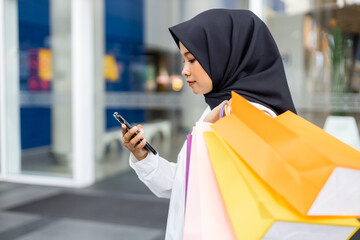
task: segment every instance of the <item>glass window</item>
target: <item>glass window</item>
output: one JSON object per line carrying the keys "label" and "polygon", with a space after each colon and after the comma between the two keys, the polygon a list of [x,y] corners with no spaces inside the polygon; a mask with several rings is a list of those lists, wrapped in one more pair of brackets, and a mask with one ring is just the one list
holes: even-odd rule
{"label": "glass window", "polygon": [[[16,19],[12,19],[17,23],[18,34],[17,38],[18,46],[18,69],[13,70],[17,88],[18,102],[7,101],[7,109],[18,109],[18,117],[19,121],[18,136],[13,136],[19,138],[19,150],[9,146],[9,154],[20,151],[19,163],[14,163],[16,159],[8,157],[9,173],[14,174],[46,175],[71,177],[72,173],[71,100],[71,71],[70,12],[71,0],[60,1],[40,0],[17,0]],[[7,83],[11,83],[12,79],[6,79]],[[16,65],[11,67],[16,69]]]}
{"label": "glass window", "polygon": [[277,43],[282,56],[290,88],[298,113],[320,127],[324,127],[325,122],[329,116],[352,116],[360,125],[360,100],[359,96],[360,86],[360,67],[359,35],[360,31],[358,14],[360,6],[353,1],[302,1],[278,0],[276,1],[266,1],[266,20]]}

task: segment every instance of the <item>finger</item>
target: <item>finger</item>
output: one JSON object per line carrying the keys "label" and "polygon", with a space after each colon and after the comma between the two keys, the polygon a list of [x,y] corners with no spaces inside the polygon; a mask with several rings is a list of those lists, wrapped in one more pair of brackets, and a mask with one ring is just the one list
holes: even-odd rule
{"label": "finger", "polygon": [[130,140],[129,136],[125,134],[128,132],[128,131],[125,124],[122,124],[122,132],[123,136],[122,138],[123,146],[127,146],[125,145],[128,144]]}
{"label": "finger", "polygon": [[126,124],[122,124],[122,132],[123,136],[126,134],[127,130],[126,126],[124,125]]}
{"label": "finger", "polygon": [[145,147],[146,143],[146,139],[144,137],[143,140],[138,144],[137,144],[135,148],[137,149],[141,149]]}
{"label": "finger", "polygon": [[144,132],[140,131],[134,138],[130,140],[130,144],[135,147],[139,142],[140,140],[144,138]]}
{"label": "finger", "polygon": [[129,142],[127,142],[123,137],[122,145],[129,149]]}
{"label": "finger", "polygon": [[131,137],[137,132],[138,128],[136,126],[134,127],[127,131],[127,132],[124,136],[124,138],[128,141],[130,141]]}
{"label": "finger", "polygon": [[128,148],[129,148],[129,145],[130,139],[126,139],[123,135],[122,141],[122,145]]}
{"label": "finger", "polygon": [[137,125],[139,131],[143,131],[143,126],[140,124]]}

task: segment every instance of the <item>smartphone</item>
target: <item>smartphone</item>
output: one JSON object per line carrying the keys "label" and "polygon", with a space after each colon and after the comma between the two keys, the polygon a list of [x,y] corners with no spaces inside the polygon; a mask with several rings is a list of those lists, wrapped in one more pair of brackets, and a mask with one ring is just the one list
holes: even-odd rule
{"label": "smartphone", "polygon": [[[117,112],[114,112],[113,117],[114,115],[114,117],[120,124],[124,124],[126,126],[127,130],[129,130],[133,127]],[[155,155],[157,154],[157,151],[147,142],[145,146],[143,147],[147,150],[151,152]],[[131,139],[137,135],[138,133],[137,131],[131,138]],[[142,138],[139,142],[142,140],[143,140]]]}

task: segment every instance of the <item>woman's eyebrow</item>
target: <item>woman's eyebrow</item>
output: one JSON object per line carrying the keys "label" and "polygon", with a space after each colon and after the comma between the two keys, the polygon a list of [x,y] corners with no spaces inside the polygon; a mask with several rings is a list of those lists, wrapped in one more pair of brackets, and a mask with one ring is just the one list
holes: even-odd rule
{"label": "woman's eyebrow", "polygon": [[187,56],[192,53],[189,52],[185,52],[184,55],[184,56],[188,57]]}

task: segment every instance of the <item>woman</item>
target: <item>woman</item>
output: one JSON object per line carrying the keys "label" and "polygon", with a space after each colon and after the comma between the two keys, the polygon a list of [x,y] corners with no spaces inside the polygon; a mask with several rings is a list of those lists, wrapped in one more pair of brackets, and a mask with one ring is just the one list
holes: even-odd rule
{"label": "woman", "polygon": [[[182,73],[195,94],[204,94],[206,103],[210,106],[205,111],[199,121],[215,122],[219,117],[222,104],[231,98],[231,91],[234,91],[246,98],[249,102],[270,116],[275,116],[287,110],[295,111],[288,87],[281,58],[276,45],[266,25],[250,11],[240,10],[213,9],[201,13],[190,20],[172,27],[169,30],[179,48],[184,61]],[[186,141],[178,156],[177,163],[173,163],[146,151],[143,147],[147,143],[145,139],[138,144],[136,143],[145,136],[140,124],[127,132],[123,125],[123,145],[131,151],[130,160],[130,165],[136,172],[141,180],[159,197],[170,198],[170,203],[166,234],[166,239],[182,239],[183,226],[184,222]],[[137,131],[141,132],[134,139],[129,138]]]}

